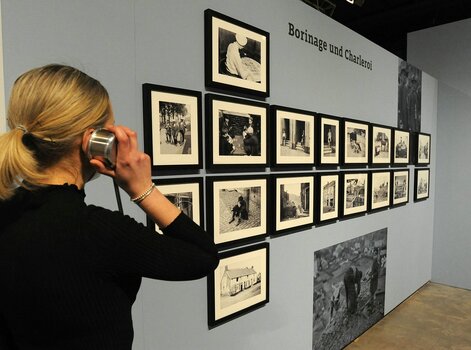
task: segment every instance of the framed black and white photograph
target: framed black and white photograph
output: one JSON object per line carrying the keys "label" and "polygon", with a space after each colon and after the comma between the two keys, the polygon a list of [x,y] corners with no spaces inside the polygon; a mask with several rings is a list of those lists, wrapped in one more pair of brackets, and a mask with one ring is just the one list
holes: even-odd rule
{"label": "framed black and white photograph", "polygon": [[280,175],[272,176],[274,189],[272,191],[275,195],[275,199],[270,202],[274,203],[274,210],[270,211],[275,213],[274,218],[274,230],[277,234],[284,233],[310,227],[314,225],[314,174],[300,174]]}
{"label": "framed black and white photograph", "polygon": [[313,166],[315,159],[315,115],[313,112],[303,111],[285,107],[275,106],[271,106],[271,121],[275,124],[273,128],[271,156],[272,155],[272,167],[293,166]]}
{"label": "framed black and white photograph", "polygon": [[339,217],[339,187],[340,179],[338,173],[320,173],[316,175],[318,180],[318,184],[317,189],[318,193],[317,208],[317,223],[326,223],[334,221]]}
{"label": "framed black and white photograph", "polygon": [[424,166],[430,164],[431,142],[431,135],[424,133],[417,133],[416,136],[416,143],[415,141],[416,147],[415,164],[418,166]]}
{"label": "framed black and white photograph", "polygon": [[426,168],[428,169],[415,169],[414,194],[414,201],[420,201],[429,198],[430,176],[430,169]]}
{"label": "framed black and white photograph", "polygon": [[406,165],[410,163],[410,133],[407,131],[403,131],[396,129],[393,130],[394,135],[393,140],[394,140],[393,151],[393,165]]}
{"label": "framed black and white photograph", "polygon": [[144,150],[151,158],[153,171],[159,170],[196,169],[202,168],[202,138],[201,92],[151,84],[143,84],[144,139]]}
{"label": "framed black and white photograph", "polygon": [[376,165],[380,166],[389,165],[391,162],[392,128],[384,126],[372,124],[370,127],[371,142],[370,151],[370,164],[374,166]]}
{"label": "framed black and white photograph", "polygon": [[312,350],[342,349],[381,319],[383,318],[385,309],[385,290],[387,255],[387,227],[361,236],[314,252],[313,322],[312,345]]}
{"label": "framed black and white photograph", "polygon": [[391,171],[370,171],[369,188],[369,210],[374,211],[387,208],[390,206],[391,198]]}
{"label": "framed black and white photograph", "polygon": [[319,130],[318,135],[319,144],[318,151],[318,166],[335,166],[339,165],[340,159],[339,155],[340,151],[340,125],[340,119],[335,117],[320,114],[318,117],[319,118],[318,127]]}
{"label": "framed black and white photograph", "polygon": [[416,132],[420,132],[421,128],[421,106],[422,84],[422,71],[406,61],[399,59],[398,70],[398,128],[407,131]]}
{"label": "framed black and white photograph", "polygon": [[258,175],[254,176],[238,176],[206,177],[207,205],[207,231],[213,234],[215,244],[219,246],[231,245],[245,241],[258,239],[262,239],[268,234],[267,219],[268,195],[268,177],[263,175]]}
{"label": "framed black and white photograph", "polygon": [[[203,221],[203,179],[200,177],[190,178],[153,179],[153,181],[157,187],[158,190],[171,202],[198,225],[204,228]],[[151,227],[160,233],[162,233],[157,224],[156,225],[148,215],[147,217],[148,227]]]}
{"label": "framed black and white photograph", "polygon": [[392,195],[391,204],[393,206],[400,205],[408,203],[409,199],[409,170],[401,170],[392,172],[391,191],[391,197]]}
{"label": "framed black and white photograph", "polygon": [[269,33],[258,28],[212,10],[208,9],[205,12],[205,80],[206,86],[263,97],[269,97]]}
{"label": "framed black and white photograph", "polygon": [[213,273],[208,276],[208,323],[209,327],[214,327],[252,311],[268,303],[269,301],[269,243],[259,243],[261,244],[252,245],[241,248],[220,253],[220,261],[218,266]]}
{"label": "framed black and white photograph", "polygon": [[351,120],[344,120],[343,134],[342,136],[344,141],[343,164],[346,165],[355,165],[368,164],[369,158],[369,124],[364,122]]}
{"label": "framed black and white photograph", "polygon": [[206,144],[206,164],[208,168],[227,168],[228,166],[239,167],[256,167],[263,168],[268,166],[268,122],[269,108],[268,104],[225,96],[210,94],[206,94],[206,133],[208,142]]}
{"label": "framed black and white photograph", "polygon": [[347,216],[364,213],[368,210],[368,172],[344,172],[342,175],[342,200],[343,203],[342,208],[342,216],[346,217]]}

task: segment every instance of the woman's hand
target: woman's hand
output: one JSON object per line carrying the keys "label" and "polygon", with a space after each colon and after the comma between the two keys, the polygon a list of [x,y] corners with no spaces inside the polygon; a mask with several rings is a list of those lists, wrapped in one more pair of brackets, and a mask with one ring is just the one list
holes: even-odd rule
{"label": "woman's hand", "polygon": [[90,160],[91,164],[99,173],[113,177],[118,185],[125,191],[126,191],[131,198],[135,198],[143,193],[152,185],[151,174],[151,164],[149,156],[138,149],[137,133],[125,126],[117,126],[107,125],[105,128],[115,134],[117,142],[117,154],[116,165],[114,169],[106,168],[104,164],[100,161],[95,159]]}

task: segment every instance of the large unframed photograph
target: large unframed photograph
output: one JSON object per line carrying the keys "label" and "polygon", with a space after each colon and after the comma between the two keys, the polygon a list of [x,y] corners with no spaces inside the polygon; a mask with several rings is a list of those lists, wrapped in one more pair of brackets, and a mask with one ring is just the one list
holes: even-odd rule
{"label": "large unframed photograph", "polygon": [[403,60],[399,60],[398,71],[398,128],[404,130],[416,132],[420,132],[421,124],[421,104],[422,82],[422,71]]}
{"label": "large unframed photograph", "polygon": [[341,349],[381,319],[384,315],[387,246],[387,227],[361,236],[314,252],[314,296],[313,335],[312,350],[318,350]]}

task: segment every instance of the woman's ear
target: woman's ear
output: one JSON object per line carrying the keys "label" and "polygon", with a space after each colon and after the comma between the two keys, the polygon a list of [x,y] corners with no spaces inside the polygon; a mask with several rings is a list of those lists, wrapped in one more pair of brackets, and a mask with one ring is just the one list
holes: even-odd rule
{"label": "woman's ear", "polygon": [[82,151],[86,154],[88,154],[89,141],[91,137],[91,136],[95,129],[89,128],[83,133],[82,138]]}

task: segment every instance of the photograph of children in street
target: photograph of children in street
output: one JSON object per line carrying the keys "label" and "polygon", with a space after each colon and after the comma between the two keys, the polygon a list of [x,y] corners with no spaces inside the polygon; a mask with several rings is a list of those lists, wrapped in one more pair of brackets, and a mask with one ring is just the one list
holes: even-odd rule
{"label": "photograph of children in street", "polygon": [[207,156],[206,161],[208,167],[215,167],[228,165],[235,166],[266,166],[268,162],[267,141],[268,104],[234,98],[226,96],[207,94],[206,99],[207,116],[208,120],[206,151]]}
{"label": "photograph of children in street", "polygon": [[262,136],[260,126],[260,115],[244,114],[232,111],[219,110],[219,127],[220,131],[219,144],[219,156],[261,156],[260,141]]}
{"label": "photograph of children in street", "polygon": [[150,84],[143,84],[144,136],[144,151],[151,156],[153,170],[174,169],[184,166],[190,168],[198,168],[202,167],[201,126],[202,113],[201,92],[165,86]]}
{"label": "photograph of children in street", "polygon": [[377,322],[384,316],[387,249],[387,227],[339,244],[319,250],[314,253],[314,286],[313,337],[312,350],[332,350],[341,349]]}
{"label": "photograph of children in street", "polygon": [[160,146],[161,154],[191,154],[191,116],[190,107],[186,104],[163,101],[159,101],[159,114],[160,118],[159,122],[160,138]]}

